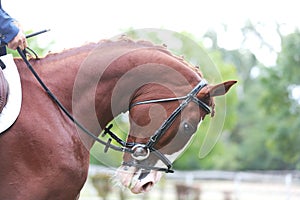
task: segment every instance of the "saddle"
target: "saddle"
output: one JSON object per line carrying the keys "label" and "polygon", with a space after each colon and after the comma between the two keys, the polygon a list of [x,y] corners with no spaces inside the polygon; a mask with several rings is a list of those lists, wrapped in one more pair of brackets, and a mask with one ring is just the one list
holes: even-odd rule
{"label": "saddle", "polygon": [[9,86],[7,81],[3,73],[2,68],[0,68],[0,112],[1,114],[3,109],[7,103],[9,91]]}
{"label": "saddle", "polygon": [[0,114],[0,135],[6,130],[13,125],[19,115],[21,109],[22,99],[22,90],[19,72],[16,66],[12,56],[13,55],[10,54],[0,57]]}

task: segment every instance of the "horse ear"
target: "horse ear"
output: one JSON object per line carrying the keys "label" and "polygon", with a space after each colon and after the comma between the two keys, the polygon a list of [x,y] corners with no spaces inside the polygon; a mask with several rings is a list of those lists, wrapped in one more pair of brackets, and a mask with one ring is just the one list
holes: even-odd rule
{"label": "horse ear", "polygon": [[209,93],[211,97],[218,96],[220,96],[226,94],[227,92],[237,81],[233,81],[234,80],[230,81],[227,81],[210,87],[209,89]]}

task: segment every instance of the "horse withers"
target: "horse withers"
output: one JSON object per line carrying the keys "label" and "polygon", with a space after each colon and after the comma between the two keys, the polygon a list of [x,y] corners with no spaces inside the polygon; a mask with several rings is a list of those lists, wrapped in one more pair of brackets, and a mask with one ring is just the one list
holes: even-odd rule
{"label": "horse withers", "polygon": [[[126,141],[123,145],[124,154],[123,163],[117,171],[117,179],[134,193],[148,192],[160,178],[160,171],[171,172],[172,163],[179,153],[184,150],[197,129],[197,125],[210,113],[214,115],[214,104],[213,97],[225,94],[236,81],[229,81],[215,85],[207,84],[198,70],[180,58],[173,55],[165,48],[146,42],[136,42],[126,39],[115,41],[105,41],[95,44],[90,44],[58,53],[49,55],[39,60],[30,59],[30,63],[47,86],[56,96],[72,116],[97,137],[107,124],[116,116],[129,110],[130,130]],[[13,126],[3,133],[0,138],[0,199],[28,200],[39,199],[64,199],[68,200],[77,198],[86,180],[89,163],[89,151],[94,143],[94,139],[88,135],[71,120],[65,114],[40,86],[21,59],[14,59],[21,77],[23,100],[20,114]]]}

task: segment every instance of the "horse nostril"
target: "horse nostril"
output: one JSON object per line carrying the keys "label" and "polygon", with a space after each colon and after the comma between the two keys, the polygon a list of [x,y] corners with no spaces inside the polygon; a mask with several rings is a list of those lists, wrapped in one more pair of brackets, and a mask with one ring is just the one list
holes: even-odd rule
{"label": "horse nostril", "polygon": [[142,186],[143,192],[147,192],[150,191],[154,184],[152,181],[146,183]]}

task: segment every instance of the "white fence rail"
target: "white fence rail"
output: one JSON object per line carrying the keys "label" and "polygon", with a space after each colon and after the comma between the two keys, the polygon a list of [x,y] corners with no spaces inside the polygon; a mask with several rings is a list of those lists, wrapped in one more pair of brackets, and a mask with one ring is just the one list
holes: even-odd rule
{"label": "white fence rail", "polygon": [[[134,195],[127,191],[121,190],[110,182],[112,187],[110,193],[106,199],[109,200],[123,199],[119,196],[123,194],[124,199],[129,200],[142,200],[146,199],[153,200],[160,199],[177,200],[249,200],[300,200],[300,171],[257,171],[241,172],[219,171],[175,171],[175,174],[166,174],[159,184],[148,194],[144,195]],[[97,196],[97,191],[94,187],[90,179],[89,179],[83,190],[80,200],[97,200],[104,199]],[[110,169],[97,166],[90,166],[89,177],[95,176],[97,174],[104,174],[113,175],[115,169]]]}

